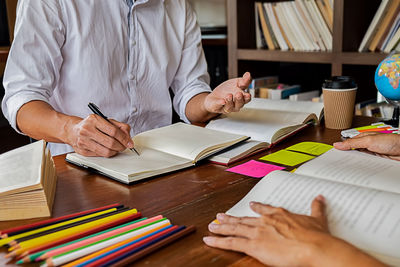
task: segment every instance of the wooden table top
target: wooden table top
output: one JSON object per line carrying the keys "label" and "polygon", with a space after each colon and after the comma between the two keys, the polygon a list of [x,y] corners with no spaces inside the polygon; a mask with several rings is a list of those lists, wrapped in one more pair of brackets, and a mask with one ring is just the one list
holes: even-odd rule
{"label": "wooden table top", "polygon": [[[206,161],[201,162],[195,167],[175,172],[139,182],[133,185],[125,185],[100,175],[89,172],[66,162],[64,155],[54,157],[58,177],[58,181],[53,211],[53,218],[114,203],[120,203],[133,208],[137,208],[143,215],[148,217],[161,214],[170,219],[174,225],[196,225],[196,232],[138,261],[135,265],[162,266],[213,266],[242,265],[259,266],[258,262],[238,253],[225,251],[208,247],[202,242],[202,237],[210,234],[207,229],[207,225],[214,219],[217,212],[223,212],[229,209],[249,192],[259,179],[223,171],[228,167],[212,164]],[[233,165],[245,162],[251,159],[257,159],[265,155],[303,141],[313,141],[331,144],[341,139],[339,130],[333,130],[318,126],[310,126],[279,144],[268,151],[264,151]],[[18,221],[0,222],[0,230],[37,221],[42,219],[31,219]],[[370,124],[375,119],[364,117],[356,117],[352,127]],[[0,251],[0,266],[11,266],[15,263],[2,258],[6,252],[4,247]]]}

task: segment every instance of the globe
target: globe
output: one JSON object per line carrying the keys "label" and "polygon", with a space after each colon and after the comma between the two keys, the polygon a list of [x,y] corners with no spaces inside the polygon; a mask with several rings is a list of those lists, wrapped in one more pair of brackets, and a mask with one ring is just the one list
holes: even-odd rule
{"label": "globe", "polygon": [[375,83],[376,87],[379,91],[386,99],[391,100],[400,100],[400,89],[399,85],[400,79],[400,54],[393,54],[382,61],[377,68],[375,75]]}
{"label": "globe", "polygon": [[375,73],[375,85],[378,90],[385,98],[388,102],[394,106],[394,111],[392,119],[390,121],[386,121],[386,123],[397,127],[399,126],[400,100],[400,88],[399,84],[400,80],[400,54],[392,54],[383,60],[378,66]]}

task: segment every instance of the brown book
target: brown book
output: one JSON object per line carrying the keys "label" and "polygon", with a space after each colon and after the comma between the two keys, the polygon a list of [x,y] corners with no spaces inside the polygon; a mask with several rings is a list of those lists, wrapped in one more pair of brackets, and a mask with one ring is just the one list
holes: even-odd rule
{"label": "brown book", "polygon": [[389,22],[388,25],[385,30],[377,46],[377,48],[379,51],[383,51],[383,46],[385,42],[386,37],[389,35],[392,28],[396,22],[400,16],[399,11],[400,13],[400,3],[397,7],[397,9],[395,12],[395,14]]}
{"label": "brown book", "polygon": [[0,155],[0,170],[0,220],[14,220],[50,216],[54,198],[57,179],[54,163],[49,151],[46,147],[46,143],[42,140],[13,150]]}
{"label": "brown book", "polygon": [[378,25],[378,29],[370,44],[368,48],[371,52],[375,51],[386,30],[386,29],[390,27],[389,23],[393,20],[393,17],[397,16],[398,8],[400,4],[400,0],[391,0],[389,4],[388,10],[380,25]]}
{"label": "brown book", "polygon": [[333,20],[330,18],[334,18],[329,15],[328,7],[327,9],[326,4],[326,3],[321,0],[315,0],[320,11],[324,19],[324,20],[328,27],[331,33],[333,32]]}
{"label": "brown book", "polygon": [[267,43],[268,49],[273,50],[275,50],[275,47],[273,42],[271,33],[268,27],[267,22],[263,8],[263,7],[262,3],[258,2],[256,4],[261,25],[264,37],[265,37]]}

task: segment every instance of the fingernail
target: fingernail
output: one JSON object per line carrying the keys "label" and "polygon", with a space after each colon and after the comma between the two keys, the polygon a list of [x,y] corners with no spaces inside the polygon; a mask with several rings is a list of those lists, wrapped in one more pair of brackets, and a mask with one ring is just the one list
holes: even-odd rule
{"label": "fingernail", "polygon": [[256,202],[252,201],[250,202],[250,206],[252,206],[256,205]]}
{"label": "fingernail", "polygon": [[217,216],[216,216],[219,221],[223,221],[226,217],[224,213],[218,213]]}
{"label": "fingernail", "polygon": [[128,148],[133,148],[133,141],[132,143],[131,141],[127,143]]}
{"label": "fingernail", "polygon": [[318,195],[317,198],[317,200],[323,203],[325,203],[325,197],[322,195]]}
{"label": "fingernail", "polygon": [[206,236],[207,237],[203,237],[203,241],[206,243],[210,243],[212,239],[212,237]]}
{"label": "fingernail", "polygon": [[220,226],[220,225],[213,223],[212,223],[208,225],[208,228],[210,231],[218,229]]}
{"label": "fingernail", "polygon": [[338,145],[339,145],[343,142],[337,142],[333,143],[333,146]]}

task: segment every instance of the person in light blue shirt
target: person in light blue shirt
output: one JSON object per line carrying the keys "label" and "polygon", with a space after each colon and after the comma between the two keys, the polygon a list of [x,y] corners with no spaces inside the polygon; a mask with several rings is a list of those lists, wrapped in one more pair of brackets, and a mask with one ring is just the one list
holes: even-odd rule
{"label": "person in light blue shirt", "polygon": [[[209,86],[209,77],[201,42],[201,33],[193,10],[185,0],[81,0],[77,1],[63,0],[25,0],[18,2],[14,40],[9,55],[4,76],[5,97],[2,102],[3,113],[15,130],[36,139],[46,139],[53,155],[74,151],[87,156],[112,156],[128,147],[133,147],[131,136],[144,131],[171,124],[173,108],[185,123],[205,122],[219,114],[237,111],[250,100],[250,95],[244,91],[252,79],[247,72],[243,77],[229,80],[212,90]],[[87,106],[89,102],[95,103],[107,117],[112,118],[111,123],[92,113]],[[170,87],[173,93],[172,101],[169,91]]]}

